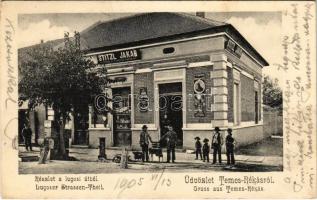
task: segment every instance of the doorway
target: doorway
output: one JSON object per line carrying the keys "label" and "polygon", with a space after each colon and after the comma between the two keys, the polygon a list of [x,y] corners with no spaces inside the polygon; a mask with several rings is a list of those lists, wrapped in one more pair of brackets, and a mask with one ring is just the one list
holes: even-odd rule
{"label": "doorway", "polygon": [[[159,91],[159,119],[160,133],[160,137],[161,137],[166,134],[167,130],[168,132],[167,126],[170,125],[172,126],[174,130],[177,134],[177,148],[182,148],[183,142],[183,132],[182,130],[183,126],[182,95],[182,84],[181,82],[178,82],[174,83],[170,83],[160,84],[158,85]],[[166,146],[166,142],[162,140],[162,146],[164,147]]]}
{"label": "doorway", "polygon": [[75,108],[74,113],[74,142],[72,142],[76,145],[88,145],[89,141],[88,140],[88,135],[89,119],[88,105],[82,105]]}
{"label": "doorway", "polygon": [[20,144],[24,143],[24,139],[22,135],[22,131],[24,127],[24,124],[28,123],[27,114],[27,110],[25,110],[19,109],[18,114],[19,115],[18,118],[18,143]]}

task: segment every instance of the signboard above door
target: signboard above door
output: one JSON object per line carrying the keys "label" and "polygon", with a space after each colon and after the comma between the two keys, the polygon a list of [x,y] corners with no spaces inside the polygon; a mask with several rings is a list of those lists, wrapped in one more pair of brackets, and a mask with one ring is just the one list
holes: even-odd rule
{"label": "signboard above door", "polygon": [[141,58],[141,53],[139,49],[127,49],[129,50],[116,51],[107,53],[99,54],[97,56],[98,64],[105,64],[123,62],[135,60],[140,60]]}

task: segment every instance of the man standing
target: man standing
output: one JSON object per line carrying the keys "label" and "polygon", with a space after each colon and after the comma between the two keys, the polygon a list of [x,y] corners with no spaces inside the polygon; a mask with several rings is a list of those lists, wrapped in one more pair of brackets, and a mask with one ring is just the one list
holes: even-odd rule
{"label": "man standing", "polygon": [[234,153],[234,147],[235,141],[233,137],[232,136],[232,129],[230,128],[227,129],[228,135],[226,137],[226,149],[227,161],[227,165],[233,165],[235,164]]}
{"label": "man standing", "polygon": [[143,125],[142,130],[140,134],[140,147],[141,145],[143,155],[142,156],[142,161],[146,160],[147,163],[149,160],[149,156],[148,151],[149,141],[153,142],[152,141],[152,140],[150,136],[147,131],[147,126],[145,125]]}
{"label": "man standing", "polygon": [[[169,163],[171,158],[172,157],[172,162],[174,163],[176,158],[175,153],[175,149],[177,141],[177,135],[175,131],[174,131],[172,126],[168,126],[168,132],[160,139],[162,140],[166,139],[167,143],[167,163]],[[171,155],[169,154],[172,154],[172,156]]]}
{"label": "man standing", "polygon": [[30,148],[31,152],[32,150],[32,144],[31,140],[32,136],[32,131],[28,124],[27,125],[25,122],[24,127],[22,131],[22,136],[24,137],[25,147],[28,152]]}
{"label": "man standing", "polygon": [[223,143],[222,137],[221,136],[219,127],[215,127],[215,131],[212,138],[213,157],[213,164],[215,164],[217,160],[217,155],[218,153],[218,158],[220,165],[221,163],[221,147]]}

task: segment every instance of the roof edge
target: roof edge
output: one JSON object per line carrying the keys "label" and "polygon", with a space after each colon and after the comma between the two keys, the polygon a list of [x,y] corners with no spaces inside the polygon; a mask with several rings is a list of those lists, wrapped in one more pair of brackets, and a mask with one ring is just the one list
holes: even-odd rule
{"label": "roof edge", "polygon": [[269,64],[263,56],[248,42],[244,37],[233,25],[229,24],[227,25],[230,30],[228,31],[231,31],[239,37],[242,41],[242,43],[243,43],[254,53],[256,57],[258,57],[260,61],[263,66],[269,66]]}
{"label": "roof edge", "polygon": [[144,45],[152,43],[156,43],[170,41],[177,39],[183,39],[192,37],[199,36],[206,34],[211,34],[221,32],[222,28],[224,30],[225,25],[221,25],[223,26],[219,26],[211,28],[207,28],[202,30],[190,32],[183,33],[167,36],[154,38],[132,42],[119,44],[110,46],[106,46],[88,49],[84,51],[87,53],[92,53],[95,51],[108,51],[115,50],[121,48],[127,48],[131,47]]}
{"label": "roof edge", "polygon": [[255,58],[264,66],[268,66],[269,64],[247,40],[242,36],[238,30],[234,28],[235,27],[230,24],[224,24],[226,25],[216,26],[218,27],[209,28],[202,30],[184,33],[174,35],[148,39],[139,41],[121,44],[101,47],[88,49],[84,50],[84,52],[88,54],[91,53],[98,51],[109,51],[123,48],[127,48],[136,46],[147,45],[145,44],[164,42],[171,41],[177,39],[182,39],[199,36],[208,34],[212,34],[222,32],[224,32],[230,35],[230,34],[234,34],[241,40],[243,44],[240,46],[245,46],[252,52],[251,55],[256,57]]}

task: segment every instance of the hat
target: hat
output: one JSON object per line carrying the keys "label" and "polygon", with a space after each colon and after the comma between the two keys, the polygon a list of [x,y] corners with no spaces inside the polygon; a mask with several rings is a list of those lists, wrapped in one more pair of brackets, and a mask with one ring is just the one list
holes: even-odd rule
{"label": "hat", "polygon": [[233,129],[229,128],[226,130],[231,133],[233,131],[231,130]]}
{"label": "hat", "polygon": [[145,125],[143,125],[142,129],[149,128]]}
{"label": "hat", "polygon": [[196,137],[193,139],[197,140],[195,139],[200,140],[200,137]]}
{"label": "hat", "polygon": [[210,140],[206,138],[202,141],[204,142],[208,142]]}
{"label": "hat", "polygon": [[219,127],[215,127],[215,131],[220,131],[220,128]]}

